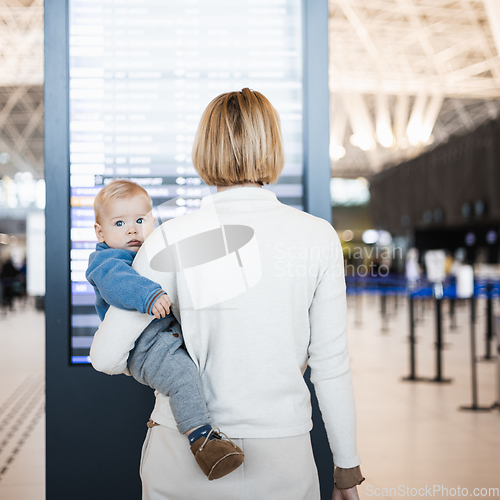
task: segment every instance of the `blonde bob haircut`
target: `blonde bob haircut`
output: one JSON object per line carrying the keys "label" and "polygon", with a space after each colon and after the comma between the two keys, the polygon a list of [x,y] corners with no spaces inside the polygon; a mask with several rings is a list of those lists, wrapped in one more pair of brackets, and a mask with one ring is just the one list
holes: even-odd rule
{"label": "blonde bob haircut", "polygon": [[143,195],[147,198],[151,211],[152,209],[152,205],[151,200],[147,192],[143,187],[136,183],[128,180],[121,179],[119,180],[115,180],[111,182],[99,191],[94,200],[94,210],[96,223],[100,221],[99,220],[105,207],[115,200],[125,198],[129,198],[138,195]]}
{"label": "blonde bob haircut", "polygon": [[244,88],[243,90],[226,93],[215,98],[208,106],[202,116],[194,141],[192,157],[193,165],[203,181],[212,186],[224,186],[248,183],[270,184],[276,182],[282,172],[285,162],[279,115],[266,97],[259,92]]}

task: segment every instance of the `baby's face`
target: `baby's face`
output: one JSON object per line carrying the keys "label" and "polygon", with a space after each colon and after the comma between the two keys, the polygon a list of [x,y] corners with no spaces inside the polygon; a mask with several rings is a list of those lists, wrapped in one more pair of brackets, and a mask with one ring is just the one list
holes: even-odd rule
{"label": "baby's face", "polygon": [[151,214],[149,201],[145,195],[138,194],[127,198],[122,198],[112,201],[106,206],[102,212],[101,220],[95,224],[95,230],[98,241],[106,243],[110,248],[119,249],[126,249],[137,252],[154,228],[154,219]]}

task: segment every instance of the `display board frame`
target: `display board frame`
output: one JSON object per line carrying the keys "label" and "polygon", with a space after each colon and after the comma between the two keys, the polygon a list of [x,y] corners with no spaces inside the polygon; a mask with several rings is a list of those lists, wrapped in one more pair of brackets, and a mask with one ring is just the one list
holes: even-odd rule
{"label": "display board frame", "polygon": [[[69,145],[69,61],[68,0],[45,0],[45,177],[47,194],[46,217],[46,497],[50,499],[70,497],[74,500],[122,498],[140,498],[139,459],[147,421],[154,402],[153,391],[124,376],[111,377],[96,372],[90,365],[70,365],[70,198]],[[328,0],[303,0],[304,82],[303,114],[304,176],[304,198],[306,211],[331,222],[329,143],[328,38]],[[317,405],[313,396],[313,418],[315,426],[312,432],[313,447],[321,481],[322,498],[330,499],[333,486],[332,458]]]}
{"label": "display board frame", "polygon": [[285,166],[277,183],[263,187],[275,193],[279,200],[300,210],[304,210],[302,101],[303,91],[302,0],[251,0],[236,3],[224,0],[212,4],[193,0],[189,2],[158,2],[154,0],[101,1],[69,0],[69,36],[71,236],[72,349],[70,361],[75,364],[89,364],[92,338],[101,321],[95,310],[95,292],[85,276],[89,258],[97,242],[94,227],[93,201],[102,186],[117,178],[129,178],[141,184],[150,194],[157,223],[199,209],[201,198],[209,193],[209,189],[196,173],[191,161],[192,142],[204,108],[217,95],[230,89],[240,89],[246,86],[264,93],[279,111],[286,155]]}

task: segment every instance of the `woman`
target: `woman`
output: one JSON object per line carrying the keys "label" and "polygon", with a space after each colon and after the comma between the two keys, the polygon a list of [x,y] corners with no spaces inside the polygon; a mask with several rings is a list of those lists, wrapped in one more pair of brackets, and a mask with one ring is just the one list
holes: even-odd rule
{"label": "woman", "polygon": [[[263,184],[275,183],[285,165],[278,114],[263,94],[245,89],[216,97],[205,110],[196,135],[193,150],[193,163],[201,178],[210,186],[217,186],[217,194],[203,198],[200,210],[167,222],[153,232],[136,256],[133,267],[141,274],[159,283],[171,297],[173,314],[182,325],[186,349],[198,367],[211,417],[246,454],[243,466],[222,479],[208,483],[195,464],[182,436],[177,431],[166,397],[158,393],[140,463],[144,500],[184,499],[319,500],[319,484],[310,443],[311,415],[310,396],[302,375],[309,364],[336,465],[334,499],[357,499],[356,485],[362,481],[355,441],[355,414],[346,330],[346,305],[342,250],[336,233],[328,222],[282,204],[271,191],[262,189]],[[94,339],[91,354],[93,367],[110,374],[127,372],[127,355],[151,318],[140,313],[110,308]]]}

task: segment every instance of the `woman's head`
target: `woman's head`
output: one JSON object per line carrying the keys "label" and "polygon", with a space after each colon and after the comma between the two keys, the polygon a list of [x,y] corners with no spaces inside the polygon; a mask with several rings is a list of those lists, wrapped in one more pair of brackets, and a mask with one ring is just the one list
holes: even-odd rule
{"label": "woman's head", "polygon": [[195,137],[192,156],[194,166],[200,176],[208,185],[223,186],[248,183],[270,184],[276,182],[282,171],[284,164],[284,156],[279,117],[277,112],[265,96],[258,92],[246,88],[241,91],[229,92],[216,97],[208,106],[203,114]]}

